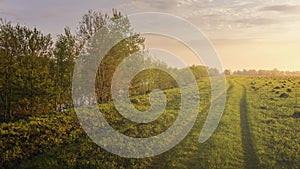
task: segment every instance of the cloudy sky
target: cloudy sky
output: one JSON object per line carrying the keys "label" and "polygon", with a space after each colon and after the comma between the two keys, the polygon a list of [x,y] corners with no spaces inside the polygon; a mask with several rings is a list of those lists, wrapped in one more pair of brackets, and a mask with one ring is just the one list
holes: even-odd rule
{"label": "cloudy sky", "polygon": [[[75,30],[83,14],[87,12],[89,9],[100,10],[111,13],[111,9],[115,8],[126,14],[130,14],[138,12],[163,12],[172,14],[184,18],[194,24],[205,33],[214,45],[218,53],[224,68],[228,68],[233,70],[246,68],[263,69],[269,69],[278,68],[284,70],[300,70],[300,0],[272,0],[268,1],[258,0],[153,0],[59,0],[0,0],[0,17],[4,18],[10,21],[31,27],[37,27],[45,33],[50,33],[54,35],[62,33],[65,26],[69,26],[73,30]],[[173,50],[178,53],[178,48],[175,43],[169,43],[165,46],[169,50]],[[153,42],[158,42],[157,38],[152,38]],[[184,57],[192,57],[189,53]],[[181,54],[185,53],[182,49]]]}

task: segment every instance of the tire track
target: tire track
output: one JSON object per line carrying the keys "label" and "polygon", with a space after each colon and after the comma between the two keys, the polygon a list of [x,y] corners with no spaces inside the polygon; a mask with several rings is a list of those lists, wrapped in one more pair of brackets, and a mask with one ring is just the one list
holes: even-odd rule
{"label": "tire track", "polygon": [[250,126],[248,117],[247,112],[247,106],[246,95],[247,95],[246,91],[246,87],[244,85],[238,84],[241,85],[243,89],[242,93],[242,97],[240,103],[240,120],[241,130],[242,142],[244,157],[245,164],[245,168],[254,169],[255,169],[259,168],[258,163],[258,159],[255,152],[254,147],[254,146],[250,130]]}

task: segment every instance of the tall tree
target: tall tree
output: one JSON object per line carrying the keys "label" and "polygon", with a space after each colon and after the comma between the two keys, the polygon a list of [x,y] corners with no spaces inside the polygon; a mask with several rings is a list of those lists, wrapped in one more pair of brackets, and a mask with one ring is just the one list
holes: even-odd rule
{"label": "tall tree", "polygon": [[[113,16],[109,17],[108,15],[101,12],[95,12],[89,11],[89,13],[85,15],[80,23],[79,29],[78,36],[83,47],[83,49],[87,48],[86,53],[89,53],[84,57],[90,57],[91,64],[98,64],[100,68],[97,70],[96,83],[96,93],[98,102],[106,102],[111,100],[111,83],[113,75],[117,67],[122,61],[123,59],[136,52],[143,49],[143,45],[144,39],[138,34],[133,32],[129,21],[127,17],[122,15],[119,11],[113,10]],[[116,44],[108,52],[99,64],[93,58],[97,58],[98,55],[102,55],[102,47],[109,44]],[[119,42],[116,42],[116,39],[124,39]],[[95,33],[101,29],[101,34]],[[128,38],[127,35],[131,35]]]}
{"label": "tall tree", "polygon": [[74,66],[76,58],[79,54],[80,50],[80,45],[76,39],[76,38],[71,32],[69,28],[65,28],[64,30],[64,34],[59,35],[57,40],[55,44],[54,53],[55,61],[55,65],[54,69],[55,69],[54,75],[55,79],[56,97],[55,103],[56,107],[59,106],[60,110],[63,103],[67,105],[70,106],[72,105],[72,98],[71,94],[72,86],[72,79]]}
{"label": "tall tree", "polygon": [[51,97],[52,77],[49,76],[49,64],[52,53],[52,40],[50,35],[44,35],[35,28],[31,31],[29,28],[18,25],[14,26],[11,23],[1,20],[0,27],[0,59],[1,65],[0,70],[1,78],[0,76],[1,90],[1,111],[5,120],[11,119],[15,113],[28,113],[40,111],[47,111],[51,105],[49,105],[49,100],[51,103]]}

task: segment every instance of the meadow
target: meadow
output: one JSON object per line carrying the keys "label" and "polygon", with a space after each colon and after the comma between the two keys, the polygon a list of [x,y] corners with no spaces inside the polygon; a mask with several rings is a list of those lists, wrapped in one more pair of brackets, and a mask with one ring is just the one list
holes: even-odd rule
{"label": "meadow", "polygon": [[[300,130],[299,126],[300,120],[298,113],[300,109],[299,97],[300,93],[300,78],[292,77],[247,77],[227,76],[227,100],[224,113],[217,129],[209,140],[200,145],[198,139],[206,117],[210,103],[210,88],[209,81],[206,77],[198,81],[200,96],[200,106],[196,122],[187,136],[176,147],[158,156],[140,159],[123,158],[108,152],[96,145],[83,131],[78,121],[74,110],[70,109],[63,112],[57,112],[41,115],[32,115],[25,119],[21,119],[14,122],[1,123],[0,130],[1,135],[0,146],[1,150],[0,157],[0,168],[119,168],[221,168],[300,168]],[[177,88],[164,90],[168,102],[165,112],[156,120],[148,124],[141,125],[127,120],[120,116],[112,103],[101,104],[99,108],[111,126],[123,134],[133,137],[147,137],[159,134],[167,129],[173,123],[177,116],[180,102],[180,94]],[[149,107],[148,95],[132,96],[131,101],[137,109],[144,110]]]}

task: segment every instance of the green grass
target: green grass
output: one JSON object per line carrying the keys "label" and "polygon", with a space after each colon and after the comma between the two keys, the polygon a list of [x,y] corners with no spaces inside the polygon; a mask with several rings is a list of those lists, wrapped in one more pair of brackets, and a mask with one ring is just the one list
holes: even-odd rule
{"label": "green grass", "polygon": [[[181,168],[290,168],[298,168],[300,164],[300,119],[294,118],[293,113],[298,110],[297,93],[300,98],[300,78],[286,78],[228,77],[227,88],[227,100],[225,110],[219,125],[212,137],[203,144],[198,143],[199,136],[208,112],[210,101],[210,91],[208,78],[199,82],[201,98],[199,113],[195,124],[185,139],[172,149],[158,156],[141,159],[124,158],[110,153],[98,146],[89,139],[81,128],[73,111],[34,116],[12,123],[1,123],[1,138],[0,142],[1,154],[0,168],[46,168]],[[156,121],[141,125],[124,119],[115,109],[112,103],[100,105],[101,111],[111,126],[120,132],[132,137],[147,137],[157,135],[171,126],[176,118],[179,110],[180,94],[178,89],[167,89],[166,92],[168,103],[165,111]],[[131,99],[137,109],[146,110],[149,106],[148,96],[135,96]],[[286,99],[279,96],[285,92],[289,95]]]}
{"label": "green grass", "polygon": [[[295,78],[278,77],[276,78],[255,78],[239,79],[243,81],[245,86],[247,86],[247,96],[248,110],[253,138],[257,155],[259,159],[259,168],[299,168],[300,164],[300,127],[299,129],[300,119],[292,116],[296,110],[297,104],[297,96],[299,93],[299,86],[300,78]],[[286,93],[290,96],[287,98],[280,98],[281,93]],[[287,92],[287,89],[292,89],[292,92]],[[252,86],[256,86],[254,90]]]}

